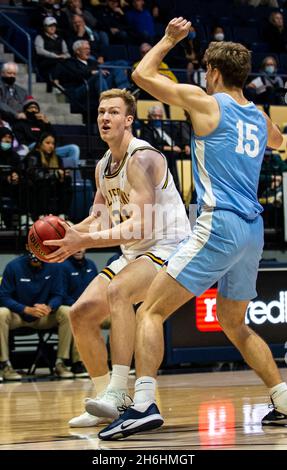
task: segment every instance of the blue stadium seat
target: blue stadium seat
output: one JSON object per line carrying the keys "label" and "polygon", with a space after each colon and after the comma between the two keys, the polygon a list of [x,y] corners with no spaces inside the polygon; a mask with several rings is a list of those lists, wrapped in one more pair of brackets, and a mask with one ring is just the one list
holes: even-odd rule
{"label": "blue stadium seat", "polygon": [[233,29],[233,33],[234,41],[239,42],[240,42],[249,46],[253,43],[255,43],[259,41],[259,37],[257,29],[251,27],[241,26],[235,26]]}

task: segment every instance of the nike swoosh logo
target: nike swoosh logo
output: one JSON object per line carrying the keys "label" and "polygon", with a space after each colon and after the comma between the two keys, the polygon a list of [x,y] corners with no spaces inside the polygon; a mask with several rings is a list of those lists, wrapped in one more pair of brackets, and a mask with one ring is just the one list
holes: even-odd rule
{"label": "nike swoosh logo", "polygon": [[124,425],[124,422],[121,426],[121,429],[126,429],[127,428],[136,422],[137,421],[132,421],[134,422],[129,423],[126,425]]}

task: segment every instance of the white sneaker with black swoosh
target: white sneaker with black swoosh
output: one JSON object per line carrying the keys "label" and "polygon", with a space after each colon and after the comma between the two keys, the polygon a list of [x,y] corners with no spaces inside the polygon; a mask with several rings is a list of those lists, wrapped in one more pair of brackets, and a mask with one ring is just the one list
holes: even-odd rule
{"label": "white sneaker with black swoosh", "polygon": [[163,419],[156,404],[150,401],[144,403],[131,405],[119,418],[99,432],[98,437],[103,440],[115,440],[127,437],[134,434],[158,428],[164,423]]}
{"label": "white sneaker with black swoosh", "polygon": [[122,407],[127,408],[132,402],[131,398],[127,395],[126,390],[122,389],[118,390],[114,389],[107,389],[102,395],[95,398],[86,398],[85,403],[85,408],[88,413],[94,416],[101,417],[109,418],[113,420],[118,418],[120,414]]}

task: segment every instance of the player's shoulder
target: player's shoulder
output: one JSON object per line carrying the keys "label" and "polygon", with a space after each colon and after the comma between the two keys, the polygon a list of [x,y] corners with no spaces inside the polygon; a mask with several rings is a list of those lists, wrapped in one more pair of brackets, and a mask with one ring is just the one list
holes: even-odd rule
{"label": "player's shoulder", "polygon": [[147,168],[154,165],[155,161],[155,159],[160,157],[160,152],[152,147],[147,147],[145,148],[140,148],[136,150],[135,151],[132,156],[129,160],[128,164],[128,168],[136,168],[134,167],[142,168],[146,169]]}

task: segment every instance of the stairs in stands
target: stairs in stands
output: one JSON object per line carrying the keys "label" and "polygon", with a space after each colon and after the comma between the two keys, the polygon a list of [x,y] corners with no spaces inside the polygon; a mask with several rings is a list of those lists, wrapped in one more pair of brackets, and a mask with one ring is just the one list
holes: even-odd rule
{"label": "stairs in stands", "polygon": [[[63,95],[55,93],[54,89],[52,93],[47,93],[47,86],[45,82],[36,82],[36,76],[33,72],[32,77],[32,95],[39,102],[42,112],[47,115],[48,118],[52,124],[75,125],[82,125],[83,123],[81,114],[75,114],[70,112],[70,104],[66,102]],[[18,64],[19,70],[16,82],[20,86],[26,89],[28,85],[27,68],[26,64]],[[4,52],[4,46],[0,42],[0,62],[15,62],[14,54]]]}

